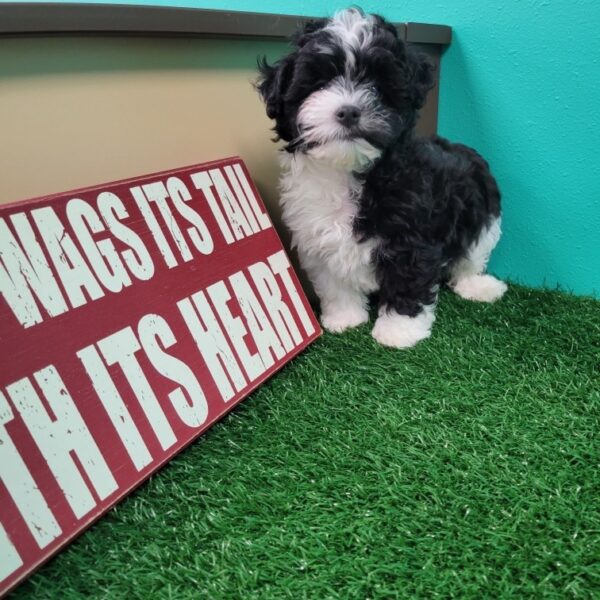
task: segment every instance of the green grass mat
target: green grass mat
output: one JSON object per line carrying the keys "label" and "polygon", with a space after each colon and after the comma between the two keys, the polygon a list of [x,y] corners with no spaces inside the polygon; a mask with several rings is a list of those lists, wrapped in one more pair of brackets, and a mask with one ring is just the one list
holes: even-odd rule
{"label": "green grass mat", "polygon": [[366,326],[341,336],[326,335],[146,484],[17,590],[14,598],[272,599],[463,598],[587,598],[600,593],[600,302],[514,287],[498,305],[479,305],[442,293],[433,337],[408,352],[386,349],[375,344]]}

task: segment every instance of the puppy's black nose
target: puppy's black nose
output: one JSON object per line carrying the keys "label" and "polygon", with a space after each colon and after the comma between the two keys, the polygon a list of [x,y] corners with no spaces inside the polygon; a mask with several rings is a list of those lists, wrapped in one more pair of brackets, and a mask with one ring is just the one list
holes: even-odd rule
{"label": "puppy's black nose", "polygon": [[336,113],[336,117],[339,123],[340,123],[346,127],[352,127],[358,124],[361,114],[361,110],[357,106],[349,105],[345,105],[340,108]]}

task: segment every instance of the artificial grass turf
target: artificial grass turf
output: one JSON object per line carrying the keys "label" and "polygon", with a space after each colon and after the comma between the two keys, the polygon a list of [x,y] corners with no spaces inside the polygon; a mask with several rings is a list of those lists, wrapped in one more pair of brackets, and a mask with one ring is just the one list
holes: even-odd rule
{"label": "artificial grass turf", "polygon": [[14,598],[204,598],[217,599],[436,598],[586,598],[600,595],[600,449],[600,302],[512,286],[503,300],[494,305],[473,304],[443,292],[433,337],[408,352],[381,348],[370,338],[368,326],[337,336],[324,336],[66,550],[15,591]]}

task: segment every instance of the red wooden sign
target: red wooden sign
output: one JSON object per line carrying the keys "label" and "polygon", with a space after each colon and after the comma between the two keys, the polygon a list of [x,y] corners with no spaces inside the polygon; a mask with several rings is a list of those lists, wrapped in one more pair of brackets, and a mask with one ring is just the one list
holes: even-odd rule
{"label": "red wooden sign", "polygon": [[7,591],[200,434],[320,334],[320,329],[242,160],[234,158],[0,207],[0,557],[0,594]]}

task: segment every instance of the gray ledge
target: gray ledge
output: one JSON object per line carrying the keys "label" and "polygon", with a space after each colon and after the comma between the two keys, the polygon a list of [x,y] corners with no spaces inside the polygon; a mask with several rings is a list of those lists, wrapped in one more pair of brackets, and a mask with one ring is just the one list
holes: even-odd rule
{"label": "gray ledge", "polygon": [[[203,37],[282,40],[288,38],[307,17],[260,13],[120,4],[0,3],[0,35],[72,35],[93,34],[126,35],[198,36]],[[401,37],[408,42],[430,44],[448,45],[451,40],[451,27],[408,22],[396,24]]]}

